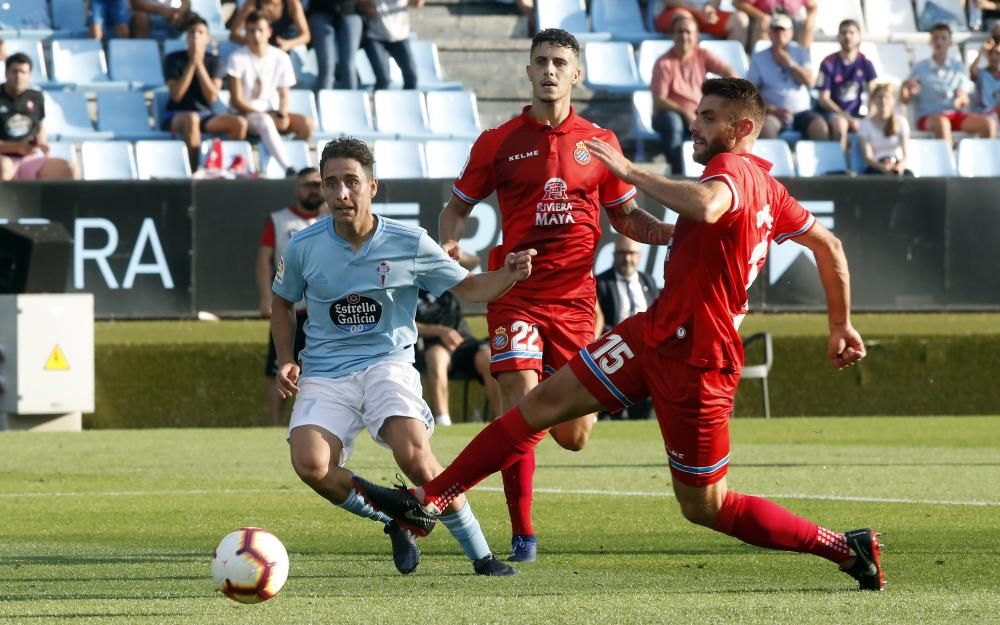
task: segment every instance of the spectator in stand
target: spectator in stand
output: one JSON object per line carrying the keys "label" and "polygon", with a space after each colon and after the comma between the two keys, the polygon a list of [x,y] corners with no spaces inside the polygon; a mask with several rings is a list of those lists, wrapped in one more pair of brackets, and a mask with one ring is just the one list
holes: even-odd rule
{"label": "spectator in stand", "polygon": [[732,12],[719,10],[720,0],[657,0],[660,4],[660,11],[653,25],[658,32],[669,34],[673,34],[673,25],[675,16],[681,13],[687,13],[695,19],[699,31],[716,38],[735,40],[745,46],[749,24],[749,19],[746,13],[739,11]]}
{"label": "spectator in stand", "polygon": [[284,52],[288,52],[297,46],[309,44],[311,37],[311,33],[303,6],[302,0],[248,0],[234,15],[230,23],[230,41],[240,45],[248,45],[248,30],[245,28],[252,13],[264,14],[271,26],[271,33],[268,43]]}
{"label": "spectator in stand", "polygon": [[906,168],[910,131],[910,127],[907,118],[895,111],[896,100],[894,83],[889,82],[873,84],[869,104],[869,115],[860,121],[858,134],[865,163],[864,174],[899,176],[913,176],[912,172]]}
{"label": "spectator in stand", "polygon": [[409,7],[421,8],[426,0],[359,0],[359,8],[364,15],[366,30],[361,43],[370,61],[376,79],[375,90],[389,88],[391,82],[389,56],[395,59],[402,73],[404,89],[417,89],[416,67],[410,43],[410,26]]}
{"label": "spectator in stand", "polygon": [[829,128],[824,117],[812,109],[810,89],[814,82],[810,64],[810,57],[807,49],[792,43],[792,19],[785,14],[776,14],[770,21],[770,38],[773,45],[752,55],[747,79],[758,87],[766,105],[766,117],[760,138],[776,138],[781,132],[793,129],[809,140],[828,140]]}
{"label": "spectator in stand", "polygon": [[793,22],[796,42],[805,49],[809,49],[814,39],[815,25],[818,7],[817,0],[734,0],[733,4],[735,8],[749,15],[751,22],[751,29],[748,50],[752,51],[755,41],[767,38],[773,18],[778,15],[788,16]]}
{"label": "spectator in stand", "polygon": [[312,46],[316,52],[318,67],[316,90],[329,89],[358,89],[358,83],[355,58],[361,43],[363,27],[363,19],[357,11],[357,0],[312,0],[307,11],[308,24],[312,39]]}
{"label": "spectator in stand", "polygon": [[683,11],[675,14],[673,22],[673,34],[674,46],[660,57],[654,64],[650,88],[653,96],[653,128],[658,134],[672,173],[676,175],[681,174],[683,167],[682,146],[684,141],[690,137],[690,125],[694,118],[696,107],[702,96],[701,87],[709,71],[724,77],[736,77],[735,71],[715,55],[699,46],[698,26],[694,18],[688,13]]}
{"label": "spectator in stand", "polygon": [[918,129],[929,131],[936,137],[944,140],[952,146],[952,130],[959,130],[987,138],[996,137],[997,124],[994,118],[976,113],[971,113],[966,110],[970,103],[970,96],[974,87],[967,75],[965,66],[959,59],[949,56],[952,39],[951,28],[946,24],[940,23],[933,26],[931,33],[932,56],[913,65],[909,78],[902,84],[901,99],[903,103],[914,102]]}
{"label": "spectator in stand", "polygon": [[202,133],[225,134],[230,140],[241,140],[247,138],[247,119],[237,115],[216,115],[213,106],[222,88],[223,67],[219,58],[209,50],[211,39],[206,20],[194,13],[188,21],[187,40],[187,49],[171,53],[164,58],[163,73],[170,96],[161,123],[161,129],[180,136],[188,148],[192,172],[199,168]]}
{"label": "spectator in stand", "polygon": [[1000,0],[971,0],[971,5],[980,11],[980,19],[981,21],[980,28],[983,32],[994,29],[1000,23]]}
{"label": "spectator in stand", "polygon": [[45,116],[43,95],[41,91],[30,89],[32,68],[32,61],[25,53],[14,53],[5,59],[5,81],[0,87],[0,181],[19,180],[78,179],[79,175],[76,166],[65,160],[47,156],[49,151],[43,121]]}
{"label": "spectator in stand", "polygon": [[843,151],[847,152],[849,132],[857,132],[860,120],[860,111],[863,95],[868,92],[870,82],[876,78],[876,71],[873,64],[859,50],[861,36],[860,25],[854,20],[848,19],[841,22],[838,29],[838,41],[842,50],[825,58],[821,63],[817,86],[820,91],[819,101],[820,111],[827,121],[832,139],[840,141]]}
{"label": "spectator in stand", "polygon": [[985,115],[992,116],[995,122],[1000,121],[1000,46],[994,46],[988,53],[988,66],[979,72],[977,83],[977,98],[978,110]]}
{"label": "spectator in stand", "polygon": [[113,27],[116,38],[129,38],[130,34],[129,21],[130,21],[129,0],[90,0],[87,6],[86,23],[89,28],[90,37],[99,41],[103,40],[105,35],[104,27],[106,23]]}
{"label": "spectator in stand", "polygon": [[150,38],[154,27],[154,17],[160,17],[165,24],[167,32],[167,37],[172,38],[179,35],[186,30],[186,21],[191,16],[190,0],[179,0],[176,7],[173,2],[168,4],[155,0],[131,0],[132,15],[131,28],[132,38]]}
{"label": "spectator in stand", "polygon": [[288,156],[280,133],[291,132],[298,140],[307,140],[311,136],[314,124],[312,119],[288,111],[289,98],[288,91],[296,82],[290,57],[287,53],[268,43],[271,36],[270,21],[263,12],[252,11],[245,20],[247,45],[233,52],[228,61],[227,73],[230,93],[230,106],[234,112],[245,116],[250,130],[261,137],[262,142],[270,155],[279,163],[289,176],[295,173]]}
{"label": "spectator in stand", "polygon": [[980,70],[986,65],[989,53],[993,48],[1000,44],[1000,21],[994,23],[990,31],[990,35],[983,40],[981,45],[975,58],[969,66],[969,73],[971,78],[974,82],[978,80]]}

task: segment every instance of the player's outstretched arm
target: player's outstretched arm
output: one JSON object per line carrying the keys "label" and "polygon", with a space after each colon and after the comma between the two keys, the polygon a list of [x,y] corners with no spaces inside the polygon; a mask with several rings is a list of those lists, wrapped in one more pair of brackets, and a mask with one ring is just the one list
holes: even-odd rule
{"label": "player's outstretched arm", "polygon": [[864,358],[866,353],[862,338],[850,323],[850,279],[847,261],[840,240],[818,221],[808,232],[794,239],[798,243],[810,249],[814,255],[826,297],[830,332],[827,355],[832,365],[836,368],[841,369],[854,364]]}
{"label": "player's outstretched arm", "polygon": [[439,240],[444,250],[454,259],[461,261],[462,255],[458,242],[464,230],[467,219],[473,207],[466,204],[453,195],[448,203],[441,212],[439,216]]}
{"label": "player's outstretched arm", "polygon": [[619,178],[634,185],[659,202],[688,219],[706,223],[715,223],[731,208],[733,200],[732,192],[725,183],[715,179],[700,183],[674,180],[648,172],[638,167],[612,146],[602,140],[595,138],[584,142],[592,154],[602,162]]}
{"label": "player's outstretched arm", "polygon": [[272,299],[270,324],[272,336],[275,345],[278,370],[275,376],[275,382],[279,396],[283,399],[289,398],[300,389],[296,385],[300,371],[294,356],[294,340],[295,324],[293,303],[275,294]]}
{"label": "player's outstretched arm", "polygon": [[517,281],[525,279],[531,275],[531,257],[538,253],[534,248],[522,251],[509,253],[506,258],[504,267],[494,271],[468,275],[464,280],[450,290],[458,296],[473,302],[482,302],[494,300],[511,288]]}
{"label": "player's outstretched arm", "polygon": [[637,242],[655,245],[664,245],[668,243],[673,234],[674,226],[658,219],[637,205],[633,199],[623,204],[615,207],[606,207],[609,220],[616,231]]}

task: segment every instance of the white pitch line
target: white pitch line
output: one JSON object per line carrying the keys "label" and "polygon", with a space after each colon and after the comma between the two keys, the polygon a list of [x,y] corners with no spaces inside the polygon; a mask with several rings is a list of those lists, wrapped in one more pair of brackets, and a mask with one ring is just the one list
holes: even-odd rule
{"label": "white pitch line", "polygon": [[[296,488],[271,488],[269,489],[206,489],[141,491],[52,492],[0,493],[0,499],[59,497],[115,497],[180,496],[232,494],[309,494],[308,490]],[[826,495],[799,493],[754,494],[758,496],[775,499],[786,499],[903,504],[957,506],[1000,507],[1000,501],[976,500],[946,500]],[[673,498],[673,494],[665,491],[623,491],[587,489],[535,488],[534,492],[542,494],[577,495],[590,495],[618,497]],[[503,488],[484,486],[473,489],[477,491],[503,492]]]}

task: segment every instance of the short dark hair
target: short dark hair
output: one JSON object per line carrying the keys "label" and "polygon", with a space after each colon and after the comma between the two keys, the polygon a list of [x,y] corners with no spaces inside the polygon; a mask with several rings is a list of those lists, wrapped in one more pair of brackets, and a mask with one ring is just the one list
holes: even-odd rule
{"label": "short dark hair", "polygon": [[320,168],[321,176],[326,164],[329,160],[336,158],[344,158],[356,160],[363,168],[369,176],[373,177],[374,158],[366,143],[353,137],[341,137],[327,142],[322,151],[320,161]]}
{"label": "short dark hair", "polygon": [[940,22],[933,25],[929,32],[933,33],[939,31],[946,31],[950,35],[952,35],[952,31],[948,23]]}
{"label": "short dark hair", "polygon": [[846,27],[853,27],[860,31],[861,29],[859,22],[854,19],[847,18],[841,21],[838,27],[838,32]]}
{"label": "short dark hair", "polygon": [[704,81],[702,88],[703,96],[716,96],[725,100],[731,105],[737,119],[746,117],[754,122],[755,129],[759,133],[764,121],[766,108],[762,97],[757,87],[750,81],[739,78],[714,78]]}
{"label": "short dark hair", "polygon": [[249,13],[245,21],[245,25],[249,26],[263,20],[267,22],[270,27],[271,23],[271,20],[266,13],[260,10],[254,10]]}
{"label": "short dark hair", "polygon": [[319,170],[315,167],[309,166],[301,169],[296,173],[296,177],[300,179],[308,175],[314,174],[315,173],[319,173]]}
{"label": "short dark hair", "polygon": [[191,30],[194,26],[199,25],[204,25],[207,29],[209,26],[207,20],[199,14],[193,12],[189,12],[186,18],[185,31]]}
{"label": "short dark hair", "polygon": [[17,64],[26,64],[31,68],[33,67],[33,63],[31,59],[26,53],[17,52],[7,57],[5,63],[5,69],[10,69],[11,66]]}
{"label": "short dark hair", "polygon": [[545,43],[548,43],[554,46],[565,47],[571,49],[576,57],[579,58],[580,52],[580,45],[576,38],[570,33],[562,29],[553,28],[549,28],[538,32],[532,39],[531,48],[531,53],[539,46]]}

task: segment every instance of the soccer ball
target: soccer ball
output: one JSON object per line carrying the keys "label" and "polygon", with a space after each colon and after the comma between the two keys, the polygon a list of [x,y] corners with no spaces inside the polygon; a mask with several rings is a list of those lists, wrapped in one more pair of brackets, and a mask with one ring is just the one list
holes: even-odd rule
{"label": "soccer ball", "polygon": [[287,579],[289,568],[287,550],[275,535],[260,528],[247,527],[235,530],[224,537],[214,551],[211,568],[217,590],[229,598],[240,603],[255,604],[268,600],[280,591]]}

